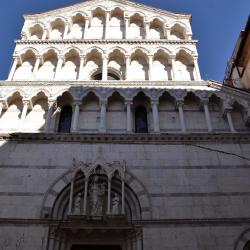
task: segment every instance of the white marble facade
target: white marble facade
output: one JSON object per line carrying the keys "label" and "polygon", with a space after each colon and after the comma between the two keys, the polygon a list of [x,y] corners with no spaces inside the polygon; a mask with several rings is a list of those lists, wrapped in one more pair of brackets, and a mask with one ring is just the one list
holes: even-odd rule
{"label": "white marble facade", "polygon": [[0,249],[18,250],[102,250],[166,250],[226,250],[230,249],[245,250],[250,249],[250,213],[249,154],[250,94],[246,92],[222,85],[218,82],[201,80],[198,62],[197,41],[192,38],[191,15],[173,13],[125,0],[93,0],[39,14],[26,15],[20,39],[16,41],[13,62],[8,79],[0,83]]}

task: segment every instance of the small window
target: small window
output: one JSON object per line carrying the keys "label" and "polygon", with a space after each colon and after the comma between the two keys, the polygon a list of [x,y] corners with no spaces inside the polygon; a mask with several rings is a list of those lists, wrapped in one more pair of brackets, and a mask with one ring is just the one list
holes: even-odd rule
{"label": "small window", "polygon": [[140,106],[135,109],[135,132],[138,133],[148,133],[148,126],[147,115],[147,111],[145,107],[141,106]]}
{"label": "small window", "polygon": [[72,107],[70,106],[66,106],[62,108],[58,127],[58,132],[61,133],[70,133],[71,128],[72,114]]}

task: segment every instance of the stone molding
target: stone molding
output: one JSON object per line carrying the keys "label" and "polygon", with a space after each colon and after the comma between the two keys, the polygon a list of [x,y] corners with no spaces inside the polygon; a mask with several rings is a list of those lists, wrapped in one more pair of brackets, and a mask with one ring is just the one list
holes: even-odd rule
{"label": "stone molding", "polygon": [[192,144],[194,143],[199,144],[203,143],[230,144],[250,144],[250,133],[215,133],[211,134],[205,133],[200,133],[194,134],[189,133],[185,134],[181,133],[171,134],[163,134],[165,133],[157,134],[103,134],[99,133],[93,134],[86,134],[76,133],[72,134],[52,133],[48,134],[42,133],[15,133],[11,134],[0,134],[0,140],[3,141],[29,142],[32,143],[55,143],[68,142],[83,143],[87,144],[96,143],[129,144],[155,144],[159,145],[180,144]]}

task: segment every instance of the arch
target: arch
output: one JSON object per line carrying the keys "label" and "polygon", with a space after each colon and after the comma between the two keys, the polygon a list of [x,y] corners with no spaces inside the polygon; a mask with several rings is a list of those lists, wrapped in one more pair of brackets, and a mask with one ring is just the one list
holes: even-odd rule
{"label": "arch", "polygon": [[156,53],[160,50],[161,50],[165,53],[169,55],[171,57],[172,55],[173,57],[175,52],[172,51],[168,48],[161,46],[160,46],[155,49],[151,51],[150,50],[150,54],[154,55]]}
{"label": "arch", "polygon": [[48,47],[46,47],[46,48],[42,50],[40,54],[43,55],[49,52],[49,51],[53,51],[55,54],[59,55],[61,51],[56,47],[52,46]]}
{"label": "arch", "polygon": [[127,9],[123,6],[118,4],[116,4],[112,6],[108,9],[111,11],[117,8],[121,9],[124,13],[126,10]]}
{"label": "arch", "polygon": [[137,10],[136,12],[132,12],[128,14],[129,19],[130,18],[135,15],[137,14],[138,15],[142,17],[144,21],[146,18],[145,12],[144,14],[142,11]]}
{"label": "arch", "polygon": [[145,27],[144,29],[145,16],[140,14],[141,13],[132,13],[134,14],[129,17],[130,19],[129,28],[128,37],[131,39],[141,39],[145,38]]}
{"label": "arch", "polygon": [[102,66],[103,62],[102,57],[102,53],[96,49],[94,49],[87,53],[85,58],[86,62],[84,69],[85,78],[88,79],[92,79],[92,77],[94,74],[101,73],[102,71]]}
{"label": "arch", "polygon": [[31,40],[37,40],[42,39],[43,34],[44,30],[44,27],[37,23],[37,24],[34,25],[29,28],[29,35]]}
{"label": "arch", "polygon": [[149,51],[145,48],[140,46],[136,46],[136,47],[129,51],[130,56],[138,50],[142,51],[144,54],[148,55],[149,53]]}
{"label": "arch", "polygon": [[77,10],[71,13],[71,17],[76,16],[74,15],[80,14],[86,18],[88,18],[89,17],[87,12],[82,9],[81,10]]}
{"label": "arch", "polygon": [[[176,80],[194,80],[195,78],[194,73],[195,75],[194,68],[194,60],[193,56],[186,52],[186,50],[182,49],[181,48],[177,54],[176,53],[175,63],[175,67],[174,69],[176,73]],[[178,70],[178,74],[177,72]]]}
{"label": "arch", "polygon": [[36,96],[40,93],[42,93],[48,98],[49,98],[51,94],[48,90],[43,88],[39,88],[39,89],[34,90],[34,92],[27,98],[31,100],[32,98]]}
{"label": "arch", "polygon": [[112,8],[109,23],[108,33],[107,34],[107,38],[116,39],[121,39],[125,38],[125,25],[124,16],[124,12],[121,8],[117,7],[113,9]]}
{"label": "arch", "polygon": [[131,54],[129,72],[129,79],[134,80],[148,80],[148,59],[147,54],[145,54],[142,50],[138,49]]}
{"label": "arch", "polygon": [[82,53],[82,52],[78,47],[74,46],[70,46],[65,49],[63,51],[64,56],[69,53],[72,52],[76,54],[80,57],[80,56]]}
{"label": "arch", "polygon": [[100,100],[102,97],[100,93],[97,92],[99,91],[90,88],[90,89],[85,90],[82,94],[81,93],[80,99],[82,99],[86,97],[91,93],[92,93]]}
{"label": "arch", "polygon": [[94,10],[99,9],[104,12],[108,11],[108,8],[106,6],[98,4],[99,5],[97,5],[91,9],[91,12],[96,11]]}
{"label": "arch", "polygon": [[172,72],[172,65],[171,56],[163,50],[161,49],[160,49],[153,55],[152,74],[151,72],[152,80],[171,80],[173,79]]}
{"label": "arch", "polygon": [[26,93],[21,89],[14,89],[16,90],[11,90],[9,93],[4,96],[4,97],[7,102],[7,99],[11,98],[13,96],[17,93],[23,98],[27,97],[26,96]]}
{"label": "arch", "polygon": [[151,22],[155,19],[157,19],[163,23],[166,23],[167,19],[166,21],[163,17],[156,15],[158,16],[155,15],[153,16],[152,16],[149,18],[148,19],[149,22]]}
{"label": "arch", "polygon": [[158,18],[154,18],[151,22],[150,20],[149,34],[149,38],[152,39],[164,39],[164,22],[162,21]]}
{"label": "arch", "polygon": [[71,96],[72,100],[77,99],[77,98],[72,90],[73,89],[68,88],[64,88],[66,89],[61,90],[54,95],[53,98],[53,99],[57,99],[62,96],[63,96],[64,93],[67,93]]}
{"label": "arch", "polygon": [[126,61],[125,56],[119,49],[115,50],[117,49],[113,50],[109,55],[108,66],[108,74],[110,73],[118,76],[119,80],[124,79],[125,79],[126,65]]}
{"label": "arch", "polygon": [[[53,207],[54,207],[59,194],[63,192],[67,186],[69,186],[70,183],[72,178],[72,170],[69,170],[60,176],[52,183],[47,191],[44,196],[41,206],[40,214],[41,218],[52,218],[53,214]],[[152,205],[151,201],[150,196],[146,188],[139,179],[135,177],[132,173],[126,171],[125,176],[125,184],[133,191],[136,196],[141,208],[141,218],[144,219],[148,219],[152,218]]]}
{"label": "arch", "polygon": [[70,133],[71,129],[71,125],[73,112],[72,107],[70,105],[66,105],[61,109],[60,116],[58,126],[58,132],[61,133]]}
{"label": "arch", "polygon": [[65,23],[67,23],[67,21],[68,21],[66,17],[62,16],[58,15],[60,16],[55,16],[50,19],[49,21],[50,23],[53,22],[58,19],[59,20],[60,20]]}
{"label": "arch", "polygon": [[176,39],[178,40],[187,39],[187,32],[188,28],[187,24],[181,21],[175,21],[171,23],[170,24],[170,31],[171,35],[170,38],[172,39]]}
{"label": "arch", "polygon": [[125,48],[118,46],[116,46],[111,48],[106,52],[108,55],[116,50],[119,50],[122,54],[126,55],[128,53],[125,49]]}
{"label": "arch", "polygon": [[49,35],[50,39],[63,39],[63,37],[65,29],[65,24],[66,22],[64,18],[59,17],[55,17],[50,23],[51,30]]}
{"label": "arch", "polygon": [[111,97],[113,94],[117,93],[125,100],[126,99],[126,95],[124,94],[122,90],[118,89],[113,89],[109,91],[106,97],[107,97],[107,99]]}
{"label": "arch", "polygon": [[90,26],[88,34],[90,34],[91,37],[88,38],[97,39],[103,39],[104,37],[105,28],[106,18],[106,10],[101,7],[96,7],[90,12],[92,13],[92,17]]}
{"label": "arch", "polygon": [[29,54],[29,53],[34,55],[35,56],[39,54],[38,50],[32,47],[28,47],[30,48],[26,48],[21,50],[17,52],[16,51],[16,55],[20,56],[20,57],[22,61],[24,56],[25,58],[25,55]]}
{"label": "arch", "polygon": [[69,34],[68,33],[67,38],[72,39],[82,39],[84,35],[85,31],[85,25],[86,19],[85,15],[82,14],[78,12],[78,13],[72,16],[71,19],[71,24]]}

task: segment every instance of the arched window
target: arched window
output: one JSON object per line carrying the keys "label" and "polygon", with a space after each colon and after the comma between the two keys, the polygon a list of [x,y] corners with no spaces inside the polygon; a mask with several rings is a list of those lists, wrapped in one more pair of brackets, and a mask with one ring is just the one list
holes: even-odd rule
{"label": "arched window", "polygon": [[[107,78],[107,80],[120,80],[120,78],[116,75],[112,73],[108,73]],[[93,80],[102,80],[102,73],[98,73],[94,75],[92,77]]]}
{"label": "arched window", "polygon": [[62,108],[58,127],[58,132],[63,133],[69,133],[71,128],[72,112],[72,107],[70,106],[66,106]]}
{"label": "arched window", "polygon": [[243,249],[244,250],[250,250],[250,241],[248,241],[245,245]]}
{"label": "arched window", "polygon": [[148,127],[147,112],[146,108],[142,106],[138,106],[135,110],[135,132],[138,133],[148,133]]}

